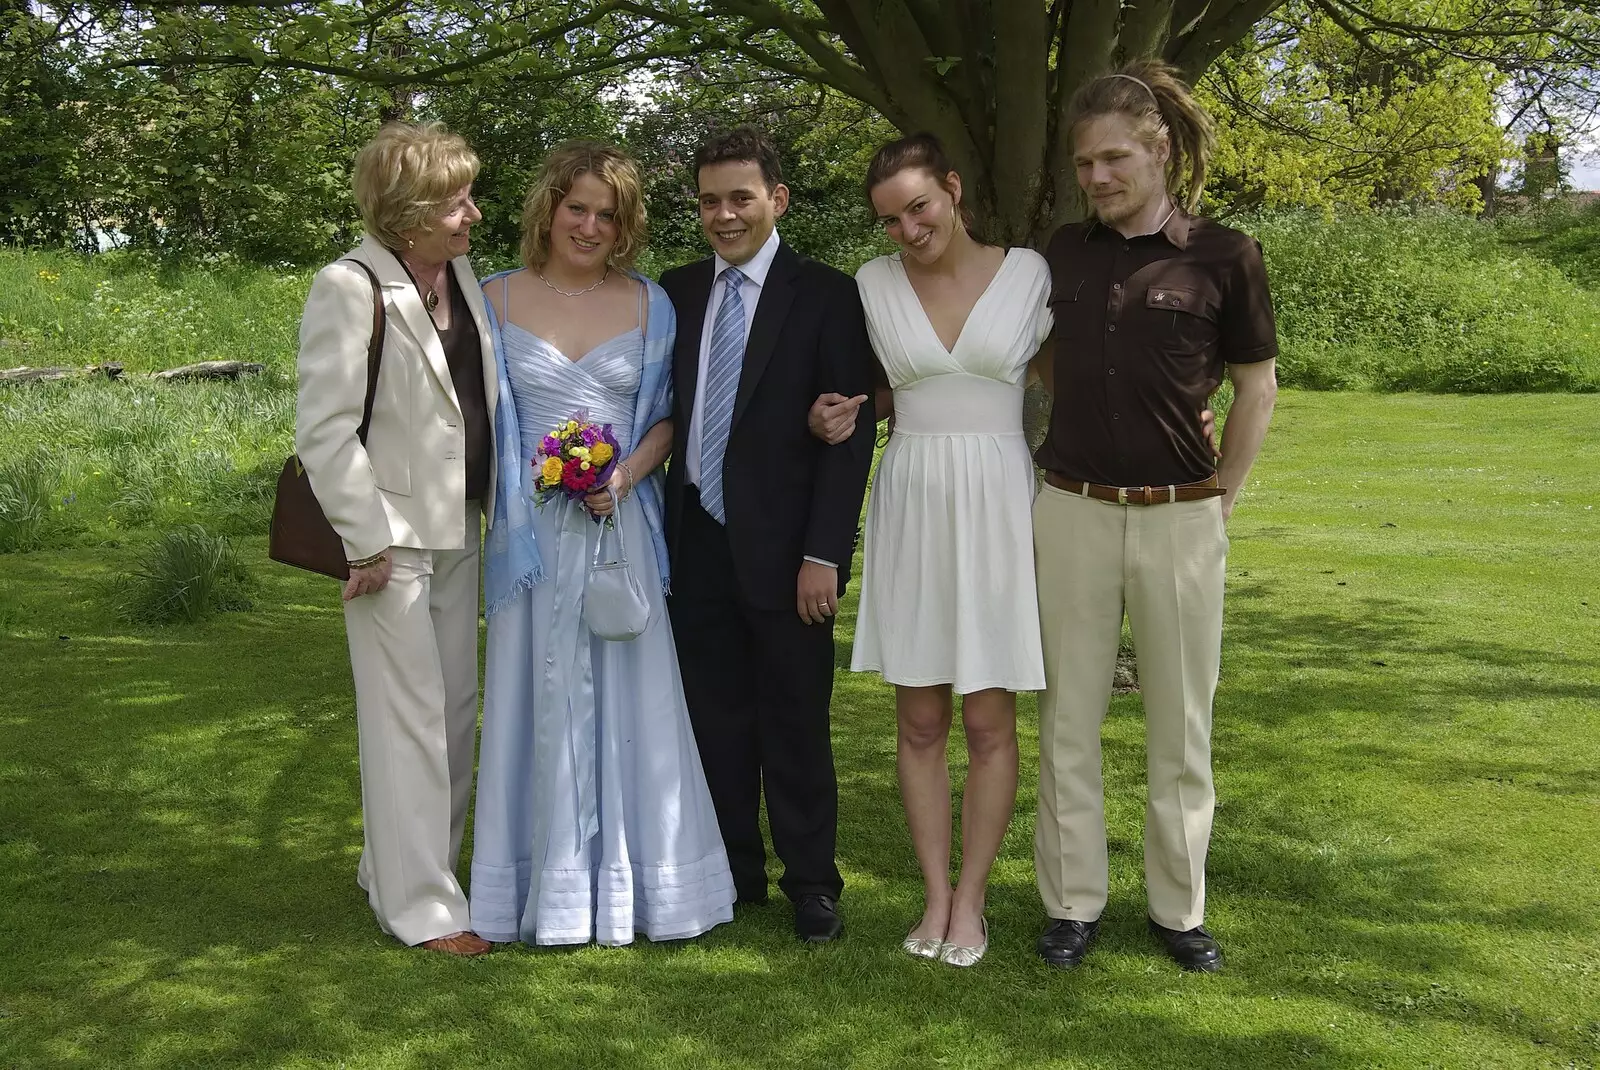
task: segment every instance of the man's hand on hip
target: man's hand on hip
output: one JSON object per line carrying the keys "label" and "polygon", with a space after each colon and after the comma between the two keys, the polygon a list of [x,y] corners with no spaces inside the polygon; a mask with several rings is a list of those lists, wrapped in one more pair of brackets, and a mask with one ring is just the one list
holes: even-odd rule
{"label": "man's hand on hip", "polygon": [[816,624],[824,623],[837,613],[838,576],[836,568],[808,560],[802,563],[797,581],[797,610],[801,619],[807,623]]}

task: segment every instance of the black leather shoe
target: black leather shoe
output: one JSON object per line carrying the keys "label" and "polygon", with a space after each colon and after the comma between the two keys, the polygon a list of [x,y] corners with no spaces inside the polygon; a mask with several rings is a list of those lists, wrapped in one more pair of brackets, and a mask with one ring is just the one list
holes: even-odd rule
{"label": "black leather shoe", "polygon": [[1097,938],[1100,927],[1100,921],[1087,922],[1064,919],[1053,919],[1046,930],[1037,941],[1037,949],[1041,958],[1051,965],[1063,968],[1073,968],[1080,964]]}
{"label": "black leather shoe", "polygon": [[800,896],[795,905],[795,933],[802,941],[814,944],[826,943],[839,936],[842,930],[842,920],[838,912],[836,900],[829,896],[818,894],[808,894]]}
{"label": "black leather shoe", "polygon": [[770,902],[768,896],[764,891],[759,894],[752,893],[748,895],[741,891],[736,891],[736,897],[734,903],[735,908],[764,907]]}
{"label": "black leather shoe", "polygon": [[1168,955],[1184,969],[1201,972],[1215,972],[1221,969],[1223,962],[1220,946],[1213,936],[1201,926],[1182,931],[1168,929],[1149,919],[1149,928],[1162,943]]}

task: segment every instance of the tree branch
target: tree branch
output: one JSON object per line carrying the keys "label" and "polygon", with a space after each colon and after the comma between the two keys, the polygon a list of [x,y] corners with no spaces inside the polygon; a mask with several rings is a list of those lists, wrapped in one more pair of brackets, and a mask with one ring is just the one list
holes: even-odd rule
{"label": "tree branch", "polygon": [[1214,7],[1187,38],[1169,40],[1165,59],[1177,66],[1191,84],[1199,78],[1224,51],[1249,34],[1254,25],[1284,4],[1287,0],[1241,0],[1235,3]]}

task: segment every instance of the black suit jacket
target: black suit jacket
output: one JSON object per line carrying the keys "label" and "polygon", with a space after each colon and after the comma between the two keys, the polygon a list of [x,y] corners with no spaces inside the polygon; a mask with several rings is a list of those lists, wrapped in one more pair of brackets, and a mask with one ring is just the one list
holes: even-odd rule
{"label": "black suit jacket", "polygon": [[[739,585],[746,598],[761,609],[795,609],[798,571],[806,555],[838,563],[840,595],[848,582],[860,512],[873,453],[875,420],[871,400],[862,406],[852,438],[832,447],[810,435],[807,411],[820,393],[871,396],[875,363],[855,280],[780,243],[762,290],[747,345],[724,465],[726,527]],[[659,279],[678,312],[674,361],[674,449],[666,484],[666,519],[669,554],[676,563],[685,489],[687,440],[698,387],[700,344],[713,281],[714,257],[668,271]]]}

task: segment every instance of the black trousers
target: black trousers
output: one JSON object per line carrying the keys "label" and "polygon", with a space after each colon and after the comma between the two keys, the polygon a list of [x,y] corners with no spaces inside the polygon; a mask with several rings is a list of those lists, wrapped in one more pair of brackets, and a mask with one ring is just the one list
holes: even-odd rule
{"label": "black trousers", "polygon": [[758,902],[766,897],[765,850],[759,824],[759,806],[764,789],[774,850],[785,868],[778,885],[791,900],[812,892],[838,897],[844,884],[836,865],[837,789],[829,722],[834,663],[832,624],[806,624],[793,608],[777,612],[752,606],[738,585],[726,530],[701,508],[696,490],[687,487],[669,605],[689,712],[739,899]]}

